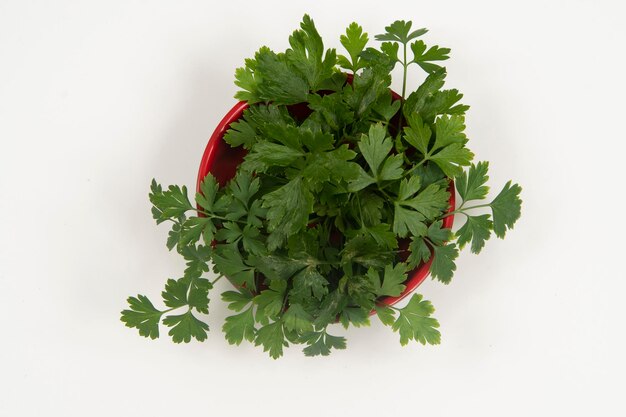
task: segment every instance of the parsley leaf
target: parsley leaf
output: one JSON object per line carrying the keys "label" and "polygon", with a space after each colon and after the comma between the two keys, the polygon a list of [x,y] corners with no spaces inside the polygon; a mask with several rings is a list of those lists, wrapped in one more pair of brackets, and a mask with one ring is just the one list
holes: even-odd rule
{"label": "parsley leaf", "polygon": [[240,345],[244,339],[250,342],[255,340],[256,331],[252,308],[251,307],[240,313],[232,316],[226,317],[225,322],[222,329],[229,344]]}
{"label": "parsley leaf", "polygon": [[171,336],[174,343],[189,343],[192,337],[201,342],[206,340],[209,327],[207,324],[199,320],[189,311],[180,315],[169,315],[163,320],[163,324],[171,328],[168,334]]}
{"label": "parsley leaf", "polygon": [[303,351],[306,356],[328,356],[332,349],[346,349],[346,340],[344,337],[334,336],[327,333],[325,329],[318,332],[311,332],[307,333],[302,336],[302,341],[308,345]]}
{"label": "parsley leaf", "polygon": [[246,285],[247,288],[255,288],[254,275],[254,268],[245,264],[245,263],[240,252],[227,245],[218,245],[213,254],[212,258],[215,272],[229,277],[232,281],[238,285]]}
{"label": "parsley leaf", "polygon": [[441,48],[438,46],[433,46],[427,50],[427,45],[421,40],[411,43],[410,47],[414,55],[413,62],[418,64],[423,69],[427,72],[431,73],[442,68],[440,66],[432,63],[432,61],[440,61],[449,59],[450,48]]}
{"label": "parsley leaf", "polygon": [[186,211],[194,209],[189,200],[187,193],[187,188],[184,186],[180,187],[176,185],[170,185],[166,191],[162,190],[160,184],[159,186],[154,179],[152,181],[151,192],[149,196],[150,200],[154,207],[152,213],[158,224],[166,220],[177,219],[184,215]]}
{"label": "parsley leaf", "polygon": [[287,104],[293,104],[306,101],[309,90],[309,85],[305,79],[299,74],[287,65],[284,55],[280,56],[276,54],[268,48],[263,47],[256,53],[255,58],[256,63],[254,73],[256,81],[260,78],[263,81],[256,83],[256,89],[251,92],[264,101],[271,101],[276,105]]}
{"label": "parsley leaf", "polygon": [[311,18],[305,14],[303,20],[300,25],[301,30],[295,30],[288,40],[291,46],[285,53],[286,60],[303,78],[307,80],[309,87],[312,91],[317,91],[322,82],[332,75],[334,66],[336,62],[336,54],[334,49],[327,50],[324,57],[324,48],[322,40]]}
{"label": "parsley leaf", "polygon": [[287,310],[283,316],[284,324],[285,329],[292,331],[296,331],[301,332],[310,331],[314,328],[312,322],[313,318],[301,305],[296,303],[292,303]]}
{"label": "parsley leaf", "polygon": [[240,311],[253,301],[253,294],[248,290],[244,288],[240,288],[239,291],[227,291],[221,294],[223,301],[229,303],[228,308],[235,311]]}
{"label": "parsley leaf", "polygon": [[255,341],[255,345],[258,346],[262,345],[265,352],[268,352],[273,359],[279,358],[283,353],[283,347],[287,347],[288,343],[285,340],[285,336],[283,330],[283,326],[282,322],[278,321],[266,325],[257,330]]}
{"label": "parsley leaf", "polygon": [[363,33],[362,27],[355,22],[352,22],[346,30],[346,34],[340,36],[340,42],[348,52],[350,60],[341,54],[338,58],[338,65],[345,69],[351,70],[354,73],[364,67],[364,63],[360,60],[359,56],[364,49],[368,41],[368,37],[366,33]]}
{"label": "parsley leaf", "polygon": [[296,177],[287,184],[272,192],[264,195],[262,198],[263,202],[262,207],[267,208],[268,229],[270,233],[267,241],[269,250],[275,249],[284,242],[289,235],[295,233],[306,226],[309,215],[313,210],[313,195],[304,185],[301,177]]}
{"label": "parsley leaf", "polygon": [[[401,237],[405,237],[409,231],[412,235],[421,236],[426,235],[427,227],[424,221],[428,218],[432,218],[442,212],[448,205],[448,201],[449,195],[447,191],[435,184],[431,184],[412,198],[418,187],[416,187],[418,180],[408,181],[404,179],[400,186],[400,194],[394,203],[395,207],[395,214],[393,231]],[[409,206],[412,210],[405,208]]]}
{"label": "parsley leaf", "polygon": [[491,234],[490,232],[493,228],[493,224],[488,214],[473,216],[468,215],[465,223],[457,232],[458,239],[457,244],[461,250],[467,243],[471,242],[471,252],[478,254],[484,246],[486,240],[488,240]]}
{"label": "parsley leaf", "polygon": [[[370,168],[376,179],[380,181],[397,179],[401,177],[403,171],[402,169],[403,159],[402,155],[388,156],[393,146],[393,142],[387,135],[386,129],[379,123],[370,127],[368,135],[363,135],[359,143],[359,147]],[[363,181],[361,174],[359,181]]]}
{"label": "parsley leaf", "polygon": [[408,43],[409,41],[427,33],[427,29],[423,28],[415,30],[411,32],[412,23],[411,21],[397,20],[390,25],[385,27],[386,33],[378,35],[374,38],[379,41],[391,41],[403,43]]}
{"label": "parsley leaf", "polygon": [[388,265],[385,268],[382,283],[378,272],[372,268],[368,269],[367,276],[373,286],[375,294],[378,296],[392,296],[396,297],[400,295],[405,288],[404,282],[408,279],[406,274],[407,270],[406,264],[399,263],[394,266]]}
{"label": "parsley leaf", "polygon": [[448,244],[443,246],[439,246],[437,245],[433,246],[434,255],[430,270],[433,277],[445,284],[449,284],[456,268],[454,261],[458,256],[458,251],[455,244]]}
{"label": "parsley leaf", "polygon": [[[434,310],[432,304],[428,301],[422,299],[422,295],[418,294],[414,294],[407,305],[403,308],[399,310],[399,315],[392,327],[394,331],[399,331],[400,335],[400,343],[405,346],[409,340],[414,340],[422,344],[440,344],[440,332],[436,329],[440,326],[436,319],[430,317]],[[388,321],[388,316],[384,318]]]}
{"label": "parsley leaf", "polygon": [[493,212],[493,226],[496,236],[500,238],[504,238],[507,230],[511,229],[521,214],[521,200],[519,196],[521,192],[521,187],[517,184],[512,185],[510,180],[503,188],[490,205]]}
{"label": "parsley leaf", "polygon": [[456,184],[456,188],[463,201],[476,200],[480,200],[485,198],[489,190],[489,187],[485,185],[489,178],[487,174],[488,168],[488,162],[479,162],[476,164],[471,164],[468,171],[463,173],[455,178]]}
{"label": "parsley leaf", "polygon": [[147,297],[143,295],[139,295],[136,297],[129,297],[127,301],[130,307],[130,310],[124,310],[121,314],[121,321],[124,322],[127,327],[136,328],[138,329],[141,336],[148,337],[152,339],[158,338],[159,334],[159,330],[158,326],[163,312],[156,309]]}

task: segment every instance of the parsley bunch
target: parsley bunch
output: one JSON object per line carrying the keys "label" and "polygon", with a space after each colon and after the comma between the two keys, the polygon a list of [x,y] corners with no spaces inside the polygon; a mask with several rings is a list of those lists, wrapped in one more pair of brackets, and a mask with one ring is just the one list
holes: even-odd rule
{"label": "parsley bunch", "polygon": [[[326,50],[310,16],[305,15],[299,29],[289,37],[290,48],[279,54],[264,46],[236,72],[237,98],[250,103],[242,118],[231,126],[223,139],[232,147],[243,147],[248,151],[234,178],[222,188],[211,174],[204,178],[193,204],[185,187],[172,185],[165,189],[153,180],[149,197],[156,223],[171,222],[167,246],[185,258],[187,265],[181,278],[168,280],[162,293],[164,309],[157,308],[144,294],[129,298],[121,319],[127,326],[137,328],[141,336],[158,338],[160,324],[167,326],[174,342],[205,341],[209,327],[198,315],[208,313],[208,294],[219,277],[226,276],[236,287],[220,295],[234,313],[226,319],[222,329],[229,343],[238,345],[245,340],[261,347],[276,359],[289,344],[303,344],[306,356],[327,355],[333,349],[345,349],[345,338],[329,334],[330,325],[339,321],[344,327],[369,325],[370,311],[399,334],[402,346],[412,339],[423,344],[439,344],[440,335],[432,304],[415,293],[403,309],[382,302],[382,298],[401,296],[411,270],[432,258],[431,275],[447,285],[453,276],[458,251],[468,244],[473,253],[479,253],[493,232],[501,239],[520,216],[520,185],[508,183],[490,203],[483,203],[488,193],[488,162],[471,163],[474,155],[466,146],[464,114],[469,107],[459,103],[463,95],[455,89],[443,89],[446,72],[440,62],[448,59],[450,49],[427,45],[420,39],[427,29],[412,30],[412,22],[396,21],[377,37],[381,47],[368,47],[369,38],[358,24],[352,23],[340,39],[348,55],[337,55],[334,49]],[[406,71],[418,67],[427,72],[425,80],[417,89],[406,96]],[[390,90],[392,69],[399,64],[403,71],[402,96],[394,98]],[[455,233],[443,226],[444,217],[462,213],[466,223]],[[455,209],[449,206],[452,179],[463,202]],[[205,278],[211,267],[220,276],[212,282]],[[475,214],[474,208],[490,208],[490,213]]]}

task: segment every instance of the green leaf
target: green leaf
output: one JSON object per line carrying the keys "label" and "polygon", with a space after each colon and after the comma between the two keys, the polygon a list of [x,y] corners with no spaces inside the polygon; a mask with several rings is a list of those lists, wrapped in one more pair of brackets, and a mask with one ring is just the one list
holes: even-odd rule
{"label": "green leaf", "polygon": [[249,289],[255,289],[254,274],[254,268],[245,264],[241,254],[236,250],[226,245],[218,245],[216,248],[212,257],[215,272],[227,277],[239,286],[244,285]]}
{"label": "green leaf", "polygon": [[463,201],[477,200],[481,200],[485,198],[489,190],[489,187],[485,185],[489,178],[487,174],[489,162],[479,162],[476,164],[471,164],[468,172],[464,172],[455,178],[456,188]]}
{"label": "green leaf", "polygon": [[174,343],[189,343],[192,337],[201,342],[206,340],[209,327],[207,324],[199,320],[189,311],[180,315],[170,315],[164,318],[163,324],[171,328],[168,334],[171,336]]}
{"label": "green leaf", "polygon": [[[419,189],[419,184],[417,179],[411,179],[408,183],[405,179],[401,182],[398,199],[394,204],[394,226],[393,230],[401,237],[405,237],[409,232],[415,236],[425,236],[427,229],[424,221],[435,217],[448,207],[449,194],[446,190],[435,184],[431,184],[414,197],[409,198],[416,189]],[[410,210],[404,207],[409,207],[414,210]]]}
{"label": "green leaf", "polygon": [[360,166],[352,162],[347,162],[356,156],[356,153],[348,148],[346,144],[330,152],[316,152],[308,156],[306,166],[301,172],[301,174],[311,189],[319,191],[323,187],[324,183],[341,184],[341,180],[350,181],[356,179],[359,175]]}
{"label": "green leaf", "polygon": [[254,72],[255,79],[262,81],[257,83],[255,95],[263,101],[271,101],[276,105],[287,105],[294,104],[306,101],[309,90],[309,83],[299,74],[285,63],[284,57],[280,57],[267,47],[263,47],[255,54],[256,66]]}
{"label": "green leaf", "polygon": [[442,228],[443,222],[441,219],[432,223],[428,228],[427,235],[431,242],[432,242],[436,245],[441,245],[448,241],[452,239],[453,234],[449,228]]}
{"label": "green leaf", "polygon": [[197,243],[201,236],[203,238],[203,242],[207,245],[211,244],[215,234],[216,228],[211,218],[205,217],[191,217],[183,222],[179,237],[179,243],[184,246],[193,243]]}
{"label": "green leaf", "polygon": [[367,271],[367,276],[373,286],[376,296],[391,296],[395,297],[399,296],[406,287],[403,283],[407,280],[407,266],[403,263],[399,263],[394,266],[388,264],[384,270],[382,282],[381,284],[379,273],[375,269],[371,268]]}
{"label": "green leaf", "polygon": [[346,30],[346,34],[340,36],[340,42],[348,52],[350,58],[350,62],[346,57],[339,55],[339,64],[341,67],[355,72],[364,67],[364,66],[359,57],[359,56],[364,49],[368,41],[368,37],[366,33],[363,33],[362,27],[355,22],[352,22]]}
{"label": "green leaf", "polygon": [[[339,316],[339,320],[343,327],[347,329],[351,323],[355,327],[361,327],[370,325],[369,316],[370,308],[350,307],[345,307],[341,312]],[[355,293],[361,295],[362,295],[361,290]],[[373,303],[373,300],[370,301]]]}
{"label": "green leaf", "polygon": [[[391,78],[386,68],[383,71],[376,68],[365,68],[362,72],[354,75],[352,84],[345,87],[343,91],[346,103],[348,104],[358,118],[362,118],[370,113],[374,104],[382,97],[389,94],[388,90],[391,83]],[[385,59],[389,62],[389,58],[385,54]],[[364,54],[360,55],[365,58]]]}
{"label": "green leaf", "polygon": [[404,347],[410,340],[414,340],[424,345],[427,343],[432,345],[440,343],[440,334],[438,330],[439,324],[436,319],[430,317],[434,311],[432,304],[428,301],[422,299],[422,295],[418,294],[414,294],[407,305],[403,308],[399,310],[399,315],[392,327],[394,331],[399,331],[400,335],[400,342]]}
{"label": "green leaf", "polygon": [[261,256],[250,256],[249,263],[251,264],[268,279],[275,280],[286,280],[290,278],[295,274],[307,266],[307,260],[290,258],[290,257],[279,255],[265,255]]}
{"label": "green leaf", "polygon": [[395,233],[391,229],[391,225],[384,223],[380,223],[376,225],[368,226],[364,227],[365,232],[371,236],[375,240],[377,244],[387,249],[394,249],[398,247],[397,239]]}
{"label": "green leaf", "polygon": [[507,230],[512,229],[515,223],[519,218],[521,214],[521,205],[522,201],[519,196],[521,192],[521,187],[517,184],[511,184],[510,180],[503,188],[490,205],[493,212],[493,230],[498,238],[504,238]]}
{"label": "green leaf", "polygon": [[209,301],[208,294],[209,290],[213,288],[213,286],[208,279],[204,278],[195,278],[190,280],[188,297],[187,298],[189,307],[194,308],[201,313],[208,314],[208,307]]}
{"label": "green leaf", "polygon": [[179,280],[169,279],[166,284],[165,289],[162,293],[162,295],[165,305],[172,308],[176,308],[181,307],[187,305],[187,294],[189,287],[188,282],[184,278]]}
{"label": "green leaf", "polygon": [[306,356],[328,356],[332,349],[346,349],[346,340],[344,337],[334,336],[327,333],[325,329],[323,331],[306,333],[302,337],[302,341],[308,345],[303,351]]}
{"label": "green leaf", "polygon": [[256,331],[252,308],[248,308],[244,312],[232,316],[226,317],[222,330],[225,334],[226,339],[230,345],[240,345],[244,339],[250,342],[255,340]]}
{"label": "green leaf", "polygon": [[394,42],[383,42],[380,47],[381,51],[386,55],[389,57],[392,62],[401,62],[398,57],[399,48],[399,44]]}
{"label": "green leaf", "polygon": [[216,240],[220,242],[234,243],[240,240],[242,236],[242,231],[238,223],[232,222],[224,222],[221,229],[219,229],[215,235]]}
{"label": "green leaf", "polygon": [[284,335],[282,322],[278,321],[266,325],[258,329],[255,340],[255,345],[258,346],[262,345],[265,352],[269,352],[269,354],[274,360],[283,355],[283,347],[288,346]]}
{"label": "green leaf", "polygon": [[399,154],[390,156],[385,160],[383,164],[378,178],[382,181],[387,181],[399,179],[402,177],[404,171],[402,167],[404,162],[403,154]]}
{"label": "green leaf", "polygon": [[398,201],[404,201],[410,199],[413,195],[417,193],[421,187],[421,179],[418,175],[413,175],[407,180],[405,177],[400,183],[398,194]]}
{"label": "green leaf", "polygon": [[419,113],[412,113],[406,117],[409,126],[404,128],[404,139],[415,148],[420,151],[423,155],[427,155],[431,136],[432,134],[431,130],[427,124],[423,122],[422,118],[420,117]]}
{"label": "green leaf", "polygon": [[387,326],[392,326],[395,321],[395,310],[387,306],[382,305],[380,306],[376,306],[375,309],[377,315],[383,324]]}
{"label": "green leaf", "polygon": [[442,67],[432,62],[433,61],[441,61],[449,59],[450,48],[441,48],[438,46],[433,46],[426,51],[427,45],[421,40],[413,42],[410,46],[414,55],[413,62],[418,64],[423,70],[429,73],[439,70]]}
{"label": "green leaf", "polygon": [[179,244],[180,238],[181,240],[181,233],[182,231],[181,224],[177,222],[175,222],[174,224],[173,222],[171,229],[168,233],[168,237],[167,241],[166,246],[170,251]]}
{"label": "green leaf", "polygon": [[438,216],[441,212],[449,207],[449,195],[448,191],[435,184],[430,184],[415,196],[415,197],[399,201],[399,204],[410,207],[421,214],[428,219]]}
{"label": "green leaf", "polygon": [[234,197],[248,207],[250,201],[259,190],[260,188],[260,182],[259,178],[254,178],[250,173],[244,172],[239,172],[232,181],[229,182],[228,187],[233,197]]}
{"label": "green leaf", "polygon": [[379,41],[391,41],[403,43],[407,43],[411,40],[416,38],[426,33],[427,29],[423,28],[412,31],[410,31],[412,25],[412,21],[397,20],[390,25],[385,27],[386,33],[378,35],[374,38]]}
{"label": "green leaf", "polygon": [[431,256],[431,252],[430,248],[426,242],[422,237],[413,236],[411,239],[411,242],[409,246],[410,252],[407,260],[409,268],[415,268],[423,262],[427,262]]}
{"label": "green leaf", "polygon": [[221,294],[222,300],[225,302],[229,303],[228,308],[234,311],[240,311],[253,301],[253,295],[248,289],[242,288],[237,291],[227,291]]}
{"label": "green leaf", "polygon": [[378,123],[370,126],[368,135],[363,135],[358,146],[372,171],[376,176],[381,164],[393,147],[392,141],[386,137],[387,133],[385,128],[382,124]]}
{"label": "green leaf", "polygon": [[458,256],[458,251],[455,244],[448,244],[444,246],[433,246],[434,256],[430,271],[433,277],[445,284],[449,284],[456,268],[454,261]]}
{"label": "green leaf", "polygon": [[[318,94],[311,94],[309,97],[309,102],[308,107],[322,116],[323,120],[327,124],[328,128],[334,131],[340,131],[350,124],[354,122],[354,113],[345,101],[343,95],[339,93],[331,93],[322,96]],[[307,120],[311,120],[310,116]]]}
{"label": "green leaf", "polygon": [[186,211],[195,209],[191,204],[187,195],[187,189],[185,186],[181,187],[174,185],[170,185],[166,191],[162,191],[161,186],[153,179],[151,187],[151,192],[149,198],[154,207],[152,212],[158,224],[166,220],[173,219],[177,219],[184,215]]}
{"label": "green leaf", "polygon": [[469,106],[461,104],[457,104],[464,96],[455,89],[434,91],[431,96],[426,99],[419,111],[424,120],[430,121],[435,119],[436,116],[441,114],[454,115],[464,115],[469,108]]}
{"label": "green leaf", "polygon": [[424,222],[425,218],[423,215],[412,210],[402,207],[401,204],[396,202],[394,205],[394,217],[393,230],[399,237],[406,237],[410,231],[410,233],[415,236],[423,236],[426,232],[427,228]]}
{"label": "green leaf", "polygon": [[311,331],[313,328],[312,322],[313,318],[309,313],[305,311],[303,307],[300,304],[294,303],[289,306],[283,317],[284,325],[285,329],[291,331],[302,332]]}
{"label": "green leaf", "polygon": [[273,280],[270,284],[270,288],[262,291],[254,297],[254,302],[257,306],[257,321],[261,321],[260,318],[265,317],[276,318],[283,309],[284,295],[287,285],[286,281]]}
{"label": "green leaf", "polygon": [[401,100],[392,100],[391,94],[387,94],[382,96],[372,107],[375,112],[381,116],[386,122],[390,122],[394,115],[396,115],[401,106]]}
{"label": "green leaf", "polygon": [[461,250],[464,246],[471,241],[471,252],[477,254],[481,251],[485,244],[485,241],[489,239],[493,225],[490,219],[490,214],[483,214],[485,215],[473,216],[468,215],[465,224],[455,233],[458,237],[457,244]]}
{"label": "green leaf", "polygon": [[242,169],[252,172],[266,172],[269,167],[274,166],[286,167],[290,165],[295,161],[304,156],[304,152],[282,145],[264,141],[262,142],[257,142],[252,148],[250,152],[245,156],[245,160],[242,165]]}
{"label": "green leaf", "polygon": [[294,276],[292,292],[289,294],[296,296],[310,297],[311,295],[320,301],[324,296],[328,294],[328,281],[319,273],[315,267],[311,266],[301,271]]}
{"label": "green leaf", "polygon": [[253,68],[257,63],[253,60],[246,60],[246,66],[244,67],[237,68],[235,72],[235,84],[243,90],[237,91],[234,97],[239,100],[246,101],[250,103],[255,103],[263,100],[259,97],[258,85],[258,81],[256,78]]}
{"label": "green leaf", "polygon": [[336,54],[334,49],[327,50],[324,57],[324,48],[322,40],[316,29],[313,21],[309,16],[305,14],[300,25],[301,29],[293,32],[289,39],[290,46],[292,47],[285,52],[286,61],[296,70],[299,75],[307,81],[310,89],[316,91],[324,80],[328,78],[332,75],[334,66],[336,62]]}
{"label": "green leaf", "polygon": [[215,178],[212,174],[207,174],[201,183],[200,188],[200,192],[195,194],[196,201],[205,211],[210,213],[213,212],[213,208],[215,201],[216,196],[219,186]]}
{"label": "green leaf", "polygon": [[376,179],[367,173],[359,166],[357,170],[357,177],[349,183],[348,190],[351,192],[355,192],[359,191],[376,182]]}
{"label": "green leaf", "polygon": [[155,339],[159,337],[159,331],[158,326],[163,312],[156,309],[148,298],[143,295],[139,295],[136,297],[129,297],[127,300],[131,310],[123,310],[121,314],[121,321],[124,322],[127,327],[138,329],[141,336],[148,337],[152,339]]}
{"label": "green leaf", "polygon": [[449,177],[454,177],[458,175],[462,172],[462,166],[470,165],[470,163],[474,156],[474,154],[462,145],[463,144],[455,143],[444,148],[440,151],[432,156],[429,157],[430,160],[436,163],[443,172]]}
{"label": "green leaf", "polygon": [[[382,45],[380,50],[373,48],[366,48],[360,55],[360,57],[364,63],[365,67],[363,73],[369,70],[376,73],[383,75],[389,74],[394,68],[397,62],[397,48],[390,49],[392,48],[386,46],[384,50]],[[391,55],[396,51],[396,55]]]}
{"label": "green leaf", "polygon": [[313,202],[314,198],[311,193],[304,185],[301,177],[296,177],[285,185],[270,193],[266,194],[262,197],[263,202],[262,206],[268,209],[267,215],[269,235],[268,240],[268,249],[271,251],[275,249],[285,241],[288,236],[297,232],[306,226],[310,213],[313,212]]}
{"label": "green leaf", "polygon": [[416,112],[420,114],[424,120],[430,123],[435,118],[427,118],[424,109],[429,101],[433,99],[436,94],[443,86],[445,82],[446,72],[445,68],[442,68],[429,74],[424,81],[415,92],[411,93],[407,98],[403,106],[403,112],[406,117]]}
{"label": "green leaf", "polygon": [[258,141],[257,132],[253,124],[250,123],[246,120],[244,111],[244,117],[235,122],[231,123],[223,138],[226,143],[233,147],[243,146],[245,149],[249,149]]}
{"label": "green leaf", "polygon": [[367,267],[373,266],[382,268],[387,264],[393,260],[395,253],[392,251],[381,246],[371,233],[365,231],[348,240],[345,244],[341,252],[341,258],[343,264],[357,263]]}
{"label": "green leaf", "polygon": [[209,301],[208,292],[212,288],[212,284],[206,279],[192,276],[190,277],[184,277],[177,280],[169,279],[162,294],[164,302],[168,307],[175,308],[186,306],[193,308],[202,313],[207,314]]}
{"label": "green leaf", "polygon": [[458,144],[463,145],[467,142],[467,138],[464,132],[465,128],[464,116],[456,115],[448,116],[444,115],[437,120],[435,126],[435,142],[431,151],[435,151],[436,150],[452,144]]}

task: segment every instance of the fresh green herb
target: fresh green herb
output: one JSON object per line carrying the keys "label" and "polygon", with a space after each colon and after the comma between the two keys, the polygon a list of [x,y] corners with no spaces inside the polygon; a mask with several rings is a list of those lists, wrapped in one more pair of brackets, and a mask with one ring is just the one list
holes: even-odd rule
{"label": "fresh green herb", "polygon": [[[368,47],[369,37],[358,24],[352,22],[340,40],[348,54],[338,56],[333,48],[326,50],[312,20],[306,14],[300,26],[289,38],[290,49],[278,54],[264,46],[236,72],[237,97],[250,103],[240,120],[232,124],[224,139],[231,147],[243,147],[248,151],[234,178],[222,188],[211,174],[204,179],[193,203],[186,187],[172,185],[165,189],[153,180],[149,196],[155,221],[172,223],[166,245],[184,257],[187,266],[181,278],[168,280],[162,293],[164,309],[159,309],[145,296],[130,297],[121,318],[127,326],[137,328],[141,336],[158,338],[160,324],[165,325],[175,343],[206,340],[208,327],[201,317],[208,313],[209,293],[214,284],[205,277],[210,271],[228,278],[236,287],[221,294],[232,313],[221,327],[228,343],[238,345],[245,340],[263,348],[273,359],[282,356],[284,347],[302,343],[306,356],[327,355],[334,349],[345,349],[345,338],[328,333],[337,321],[345,327],[369,325],[370,311],[399,334],[402,346],[413,340],[423,344],[440,344],[439,322],[432,317],[433,305],[416,293],[402,309],[385,303],[385,298],[403,295],[410,271],[428,261],[433,278],[447,284],[452,279],[459,250],[468,245],[472,253],[480,253],[492,232],[501,239],[521,215],[520,185],[508,183],[492,201],[486,204],[488,162],[472,163],[474,155],[467,147],[464,115],[469,107],[459,103],[463,95],[454,89],[443,90],[446,71],[440,64],[449,58],[450,49],[426,45],[422,38],[427,29],[412,30],[412,22],[396,21],[375,37],[381,47]],[[413,64],[427,72],[426,80],[407,96],[407,73]],[[390,90],[392,69],[398,64],[403,70],[401,98],[394,99]],[[445,217],[459,214],[466,221],[456,233],[443,227]],[[452,179],[462,200],[456,208],[449,206]],[[305,102],[309,110],[305,116],[294,113],[291,105]],[[476,212],[480,207],[491,212]]]}

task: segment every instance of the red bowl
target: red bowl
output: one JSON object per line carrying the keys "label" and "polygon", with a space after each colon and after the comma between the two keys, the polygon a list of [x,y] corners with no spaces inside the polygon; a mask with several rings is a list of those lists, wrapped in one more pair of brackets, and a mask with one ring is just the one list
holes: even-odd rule
{"label": "red bowl", "polygon": [[[245,102],[238,102],[222,119],[209,139],[200,163],[197,180],[197,191],[200,192],[200,185],[205,176],[210,172],[222,187],[235,176],[237,168],[247,152],[242,146],[233,148],[223,140],[223,136],[229,128],[231,123],[235,122],[242,117],[243,112],[249,105]],[[385,297],[379,301],[387,305],[393,305],[408,295],[428,277],[433,258],[432,255],[429,261],[421,264],[409,273],[409,278],[405,283],[406,288],[398,297]],[[455,210],[455,197],[454,184],[451,179],[449,187],[450,197],[449,201],[450,205],[448,212]],[[443,228],[452,228],[455,215],[449,215],[443,219]],[[289,110],[302,115],[308,108],[297,105]],[[396,93],[392,92],[394,100],[401,98]]]}

